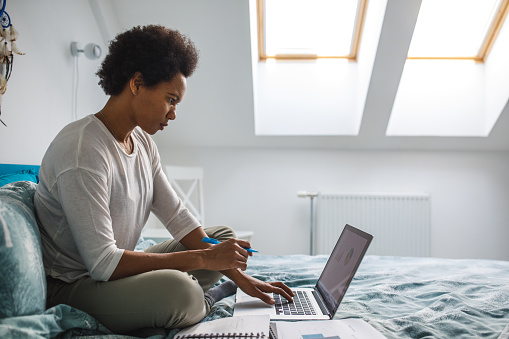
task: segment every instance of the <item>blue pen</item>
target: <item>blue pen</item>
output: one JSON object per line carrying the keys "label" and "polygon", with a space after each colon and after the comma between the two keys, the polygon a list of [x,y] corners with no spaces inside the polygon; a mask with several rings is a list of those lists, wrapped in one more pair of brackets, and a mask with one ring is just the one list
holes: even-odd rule
{"label": "blue pen", "polygon": [[[212,238],[204,237],[202,240],[202,242],[213,244],[218,244],[221,242],[216,239]],[[242,247],[245,249],[249,252],[258,252],[258,251],[251,248]]]}

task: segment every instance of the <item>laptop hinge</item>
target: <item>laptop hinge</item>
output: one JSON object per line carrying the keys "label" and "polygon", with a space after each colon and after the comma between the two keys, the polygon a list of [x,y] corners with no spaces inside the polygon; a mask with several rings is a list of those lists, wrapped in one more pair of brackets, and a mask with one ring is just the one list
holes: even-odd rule
{"label": "laptop hinge", "polygon": [[315,287],[312,291],[313,294],[323,314],[329,316],[330,318],[330,313],[327,308],[320,294],[317,291]]}

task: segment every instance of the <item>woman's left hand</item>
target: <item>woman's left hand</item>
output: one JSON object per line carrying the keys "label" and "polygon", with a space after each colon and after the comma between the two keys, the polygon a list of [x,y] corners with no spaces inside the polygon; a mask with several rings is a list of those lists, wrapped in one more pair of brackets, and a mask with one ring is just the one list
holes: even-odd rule
{"label": "woman's left hand", "polygon": [[271,305],[275,303],[274,299],[266,293],[272,293],[279,294],[291,302],[294,295],[290,288],[282,282],[264,282],[250,276],[246,274],[242,274],[241,278],[235,279],[235,282],[239,288],[243,290],[247,294],[253,297],[259,298],[266,303]]}

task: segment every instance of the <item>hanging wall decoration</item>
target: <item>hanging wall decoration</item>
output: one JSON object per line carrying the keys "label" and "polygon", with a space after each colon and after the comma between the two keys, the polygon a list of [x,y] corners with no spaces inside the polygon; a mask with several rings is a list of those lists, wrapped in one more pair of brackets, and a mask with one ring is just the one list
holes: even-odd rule
{"label": "hanging wall decoration", "polygon": [[[7,83],[12,73],[14,54],[25,55],[18,50],[16,44],[17,36],[17,32],[11,22],[11,18],[5,9],[7,0],[0,0],[0,22],[1,26],[0,37],[0,116],[1,114],[1,104],[2,98],[6,91]],[[5,127],[7,125],[0,119],[0,121]]]}

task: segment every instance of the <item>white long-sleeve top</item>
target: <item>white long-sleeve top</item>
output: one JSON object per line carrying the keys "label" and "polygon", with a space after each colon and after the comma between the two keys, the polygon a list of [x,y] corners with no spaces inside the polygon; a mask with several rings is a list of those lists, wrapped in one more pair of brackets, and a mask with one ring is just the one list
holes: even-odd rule
{"label": "white long-sleeve top", "polygon": [[138,127],[131,133],[135,145],[132,154],[127,154],[100,120],[92,114],[64,127],[50,145],[43,159],[40,170],[40,180],[34,198],[35,207],[41,232],[43,259],[46,274],[69,283],[89,274],[94,280],[107,281],[114,271],[124,251],[134,249],[151,211],[157,216],[177,241],[199,226],[198,222],[184,206],[170,185],[162,169],[157,148],[150,136]]}

